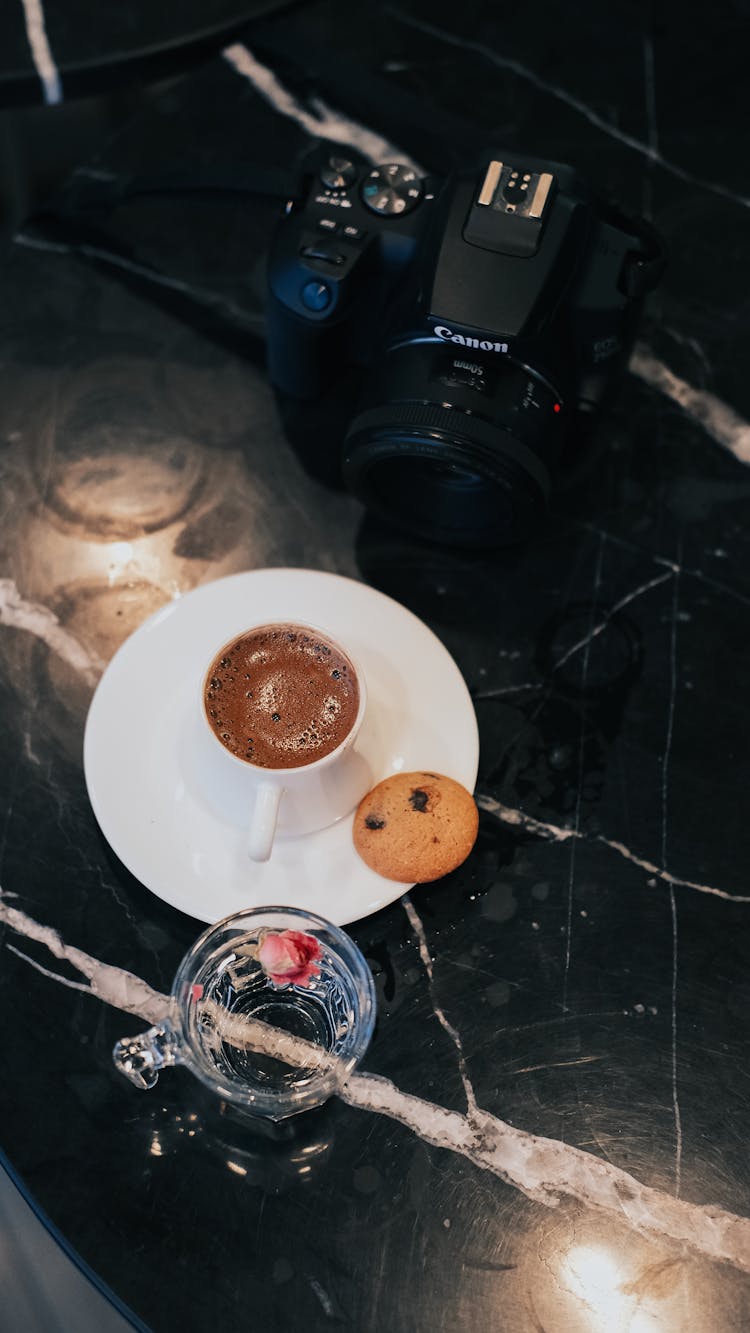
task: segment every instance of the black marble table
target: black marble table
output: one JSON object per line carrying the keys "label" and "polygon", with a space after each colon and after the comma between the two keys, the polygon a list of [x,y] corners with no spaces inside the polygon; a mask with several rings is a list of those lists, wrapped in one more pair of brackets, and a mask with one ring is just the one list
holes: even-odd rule
{"label": "black marble table", "polygon": [[118,85],[174,75],[217,49],[250,18],[279,7],[279,0],[214,0],[209,7],[199,1],[151,5],[135,2],[116,7],[90,5],[83,0],[61,3],[56,0],[12,0],[0,10],[0,107],[37,104],[58,105],[72,98],[110,92]]}
{"label": "black marble table", "polygon": [[[535,539],[508,552],[429,547],[373,521],[351,497],[311,474],[289,442],[264,369],[264,261],[279,205],[270,197],[212,192],[126,198],[106,210],[30,219],[4,251],[1,281],[0,863],[4,1024],[0,1144],[42,1211],[102,1281],[155,1333],[227,1327],[538,1333],[722,1333],[750,1326],[750,1174],[748,1170],[750,950],[747,679],[750,660],[748,181],[740,105],[749,29],[741,0],[698,12],[673,4],[515,7],[416,3],[365,8],[327,0],[248,28],[229,50],[162,98],[81,170],[90,182],[153,172],[285,167],[319,137],[384,158],[405,154],[436,172],[488,137],[574,164],[603,190],[653,220],[669,243],[670,265],[649,306],[627,376],[586,450],[559,479],[550,516]],[[478,845],[461,869],[349,927],[375,974],[380,1017],[370,1052],[346,1092],[280,1142],[230,1121],[184,1070],[169,1071],[151,1094],[139,1093],[112,1069],[112,1043],[146,1024],[149,995],[168,991],[177,962],[203,925],[169,907],[128,873],[97,830],[81,769],[83,725],[98,676],[123,639],[169,600],[228,573],[268,565],[333,570],[388,592],[425,620],[453,655],[472,693],[481,735]]]}

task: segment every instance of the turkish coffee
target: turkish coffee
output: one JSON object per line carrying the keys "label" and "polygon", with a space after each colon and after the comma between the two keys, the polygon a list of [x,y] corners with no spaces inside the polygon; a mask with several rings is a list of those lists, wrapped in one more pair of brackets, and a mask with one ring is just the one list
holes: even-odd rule
{"label": "turkish coffee", "polygon": [[220,650],[207,673],[204,685],[204,707],[210,727],[227,750],[252,766],[275,769],[297,768],[315,762],[337,749],[352,730],[359,711],[360,694],[355,668],[344,652],[330,640],[308,627],[289,623],[268,625],[242,632]]}

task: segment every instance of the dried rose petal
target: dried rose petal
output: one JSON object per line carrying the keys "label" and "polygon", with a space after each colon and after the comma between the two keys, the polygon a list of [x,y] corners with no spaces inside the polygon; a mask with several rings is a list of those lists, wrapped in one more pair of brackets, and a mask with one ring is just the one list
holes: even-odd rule
{"label": "dried rose petal", "polygon": [[315,937],[293,930],[286,930],[282,932],[266,932],[258,947],[258,960],[271,981],[278,985],[291,984],[307,986],[320,970],[316,962],[322,955],[321,946]]}

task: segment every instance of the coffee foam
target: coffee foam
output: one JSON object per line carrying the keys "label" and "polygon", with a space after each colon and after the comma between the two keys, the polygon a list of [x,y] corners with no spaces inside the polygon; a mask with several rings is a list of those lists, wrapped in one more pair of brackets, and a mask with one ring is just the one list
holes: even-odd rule
{"label": "coffee foam", "polygon": [[204,703],[208,721],[219,740],[232,753],[252,765],[264,768],[297,768],[316,761],[335,750],[352,730],[359,708],[359,691],[355,671],[348,657],[323,636],[296,624],[266,626],[240,635],[218,653],[207,674],[204,690]]}

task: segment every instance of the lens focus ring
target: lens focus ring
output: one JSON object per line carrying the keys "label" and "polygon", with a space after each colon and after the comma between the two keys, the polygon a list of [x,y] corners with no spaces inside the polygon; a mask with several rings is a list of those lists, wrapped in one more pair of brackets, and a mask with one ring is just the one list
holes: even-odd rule
{"label": "lens focus ring", "polygon": [[[348,428],[345,465],[350,463],[349,442],[362,435],[369,436],[393,431],[399,434],[413,430],[435,433],[439,438],[459,438],[466,441],[469,446],[479,446],[487,459],[488,454],[500,462],[503,456],[525,472],[538,487],[546,502],[551,488],[551,479],[548,469],[536,454],[501,426],[492,424],[477,416],[448,407],[424,403],[400,403],[368,409],[358,415]],[[472,466],[471,458],[467,458],[467,466]]]}

